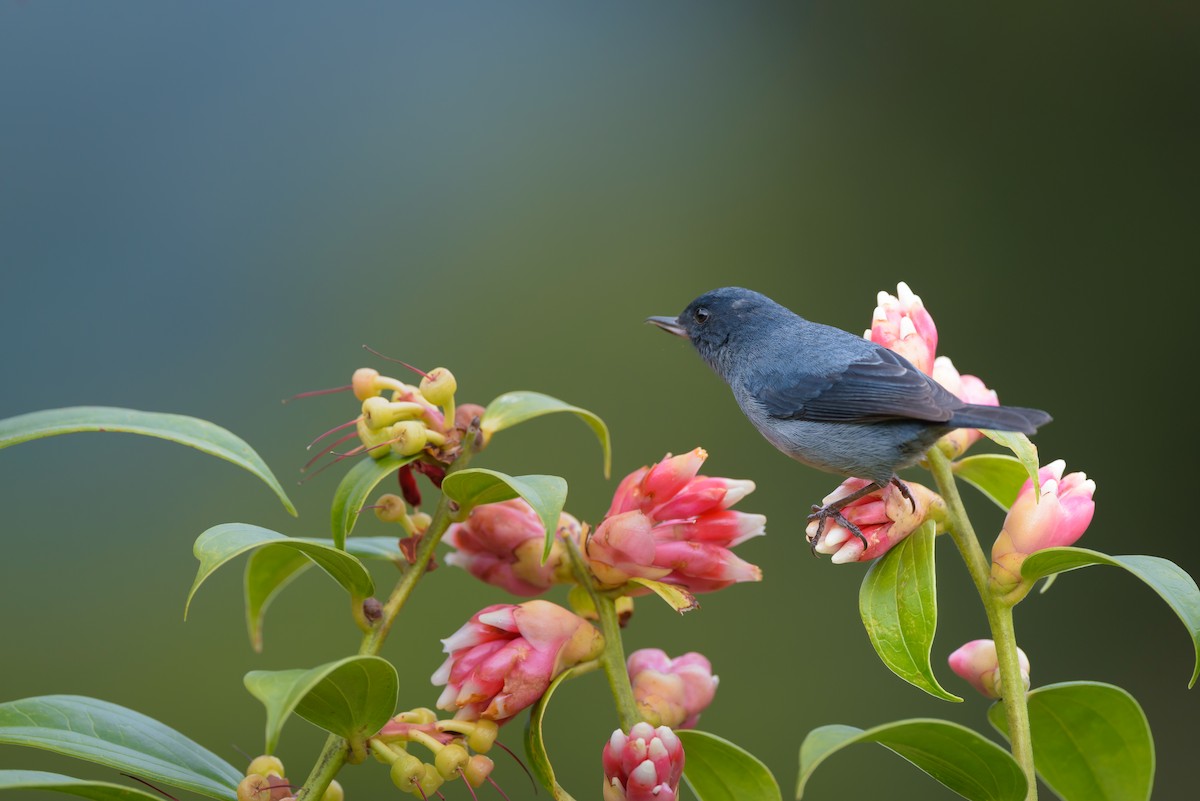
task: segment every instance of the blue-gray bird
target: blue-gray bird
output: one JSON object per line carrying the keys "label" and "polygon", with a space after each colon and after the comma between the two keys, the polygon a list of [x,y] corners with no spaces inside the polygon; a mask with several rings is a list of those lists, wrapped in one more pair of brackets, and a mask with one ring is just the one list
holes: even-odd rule
{"label": "blue-gray bird", "polygon": [[678,317],[651,317],[647,320],[665,331],[689,339],[704,360],[729,385],[740,408],[760,433],[780,451],[810,467],[873,481],[860,491],[823,507],[814,506],[810,519],[818,519],[821,529],[830,517],[867,542],[860,532],[840,515],[840,508],[892,481],[912,501],[895,471],[915,464],[940,437],[956,428],[979,428],[1031,434],[1052,418],[1043,410],[1015,407],[966,404],[897,353],[846,331],[806,320],[760,293],[733,286],[710,291],[692,301]]}

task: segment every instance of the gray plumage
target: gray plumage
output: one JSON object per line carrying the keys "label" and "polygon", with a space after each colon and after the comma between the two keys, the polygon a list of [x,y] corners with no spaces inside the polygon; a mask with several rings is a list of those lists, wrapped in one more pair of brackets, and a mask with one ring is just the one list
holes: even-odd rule
{"label": "gray plumage", "polygon": [[727,286],[697,297],[677,318],[653,317],[648,320],[669,332],[690,339],[703,359],[728,383],[740,408],[765,438],[786,455],[815,468],[874,481],[883,487],[897,471],[915,463],[941,436],[956,428],[982,428],[1031,434],[1052,418],[1037,409],[966,404],[895,352],[837,328],[808,321],[755,291]]}

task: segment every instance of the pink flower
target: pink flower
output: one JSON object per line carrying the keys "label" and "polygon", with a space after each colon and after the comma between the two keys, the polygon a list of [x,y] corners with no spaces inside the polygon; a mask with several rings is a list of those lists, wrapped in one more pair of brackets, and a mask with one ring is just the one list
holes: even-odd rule
{"label": "pink flower", "polygon": [[1026,480],[1009,511],[1000,534],[993,546],[991,580],[995,589],[1002,594],[1012,592],[1022,584],[1021,565],[1030,554],[1043,549],[1071,545],[1080,538],[1090,523],[1095,511],[1093,498],[1096,484],[1081,471],[1064,476],[1065,461],[1057,460],[1039,469],[1041,497],[1035,493],[1032,480]]}
{"label": "pink flower", "polygon": [[569,566],[566,562],[564,547],[559,538],[566,536],[578,537],[581,529],[579,522],[571,515],[563,513],[560,517],[558,534],[545,563],[541,561],[545,540],[545,530],[541,521],[528,502],[518,499],[475,507],[465,522],[451,525],[444,539],[457,550],[446,555],[446,563],[463,568],[481,580],[520,596],[537,596],[554,584],[570,581]]}
{"label": "pink flower", "polygon": [[[918,528],[929,516],[939,517],[944,509],[944,502],[939,495],[918,483],[906,482],[916,506],[915,511],[912,503],[895,484],[889,484],[854,501],[842,508],[841,513],[849,522],[856,526],[867,541],[867,546],[849,529],[831,518],[826,521],[823,533],[814,546],[815,552],[832,554],[831,562],[838,564],[856,561],[866,561],[879,557]],[[837,489],[824,498],[822,504],[828,505],[861,489],[871,483],[863,478],[847,478]],[[807,525],[807,536],[810,544],[817,535],[819,523],[814,520]]]}
{"label": "pink flower", "polygon": [[699,715],[712,701],[718,684],[718,677],[713,676],[710,661],[699,653],[691,652],[672,660],[661,649],[641,649],[631,654],[626,663],[639,711],[648,722],[671,727],[693,728],[697,722]]}
{"label": "pink flower", "polygon": [[871,327],[863,336],[868,339],[901,355],[926,374],[932,374],[937,344],[937,331],[931,316],[925,309],[921,300],[904,282],[899,282],[896,297],[884,291],[879,292]]}
{"label": "pink flower", "polygon": [[437,703],[438,708],[456,712],[456,718],[473,720],[483,718],[503,722],[539,699],[553,679],[565,669],[597,656],[603,648],[603,636],[588,622],[571,612],[547,601],[535,600],[518,605],[504,604],[490,606],[482,610],[450,637],[442,641],[448,657],[432,678],[434,685],[447,685]]}
{"label": "pink flower", "polygon": [[[948,357],[940,356],[935,359],[932,376],[941,385],[966,403],[993,406],[999,406],[998,396],[995,391],[987,388],[981,379],[973,375],[961,375]],[[962,454],[983,435],[978,429],[957,429],[942,437],[939,442],[951,460]]]}
{"label": "pink flower", "polygon": [[644,467],[626,477],[619,485],[608,516],[586,540],[586,554],[594,574],[604,584],[617,587],[635,577],[681,585],[693,592],[710,592],[736,582],[761,580],[761,569],[735,556],[729,549],[764,532],[765,516],[732,511],[728,508],[754,489],[754,482],[696,475],[707,454],[699,448],[676,458],[669,455],[653,467]]}
{"label": "pink flower", "polygon": [[604,748],[602,758],[605,776],[603,791],[603,801],[676,801],[685,759],[682,743],[672,730],[664,725],[654,729],[648,722],[639,722],[632,727],[628,735],[619,730],[615,730]]}
{"label": "pink flower", "polygon": [[[975,689],[988,698],[997,699],[1003,697],[997,653],[994,641],[990,639],[979,639],[967,643],[951,654],[948,659],[949,666],[959,676],[971,684]],[[1030,662],[1024,651],[1018,648],[1018,657],[1023,681],[1026,689],[1030,687]]]}

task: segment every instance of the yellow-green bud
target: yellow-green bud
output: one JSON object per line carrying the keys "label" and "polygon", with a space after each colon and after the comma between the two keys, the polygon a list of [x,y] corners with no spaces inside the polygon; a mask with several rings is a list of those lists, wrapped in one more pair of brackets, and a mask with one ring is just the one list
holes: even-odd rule
{"label": "yellow-green bud", "polygon": [[430,371],[422,380],[419,388],[423,396],[430,402],[438,406],[444,406],[453,401],[457,386],[454,376],[447,368],[439,367]]}
{"label": "yellow-green bud", "polygon": [[386,428],[377,430],[371,429],[360,415],[357,422],[357,432],[364,447],[372,458],[379,460],[390,454],[389,446],[393,437],[391,430]]}
{"label": "yellow-green bud", "polygon": [[474,751],[481,753],[485,753],[490,750],[495,741],[498,734],[498,723],[489,719],[476,720],[474,729],[468,733],[467,741],[470,748]]}
{"label": "yellow-green bud", "polygon": [[393,720],[402,723],[421,725],[426,725],[437,721],[437,715],[432,709],[426,708],[416,708],[411,710],[406,711],[394,716]]}
{"label": "yellow-green bud", "polygon": [[276,757],[272,755],[261,755],[251,761],[245,773],[246,776],[257,775],[265,777],[272,773],[280,776],[284,775],[284,767],[281,761]]}
{"label": "yellow-green bud", "polygon": [[448,744],[435,754],[434,764],[437,770],[445,780],[453,779],[460,770],[464,769],[470,757],[466,748],[457,744]]}
{"label": "yellow-green bud", "polygon": [[429,514],[423,513],[415,513],[410,518],[416,533],[422,533],[428,529],[432,522],[432,518]]}
{"label": "yellow-green bud", "polygon": [[352,389],[357,399],[361,401],[371,397],[377,396],[383,391],[389,389],[397,390],[403,387],[402,383],[393,378],[382,376],[375,369],[363,367],[355,371],[352,378]]}
{"label": "yellow-green bud", "polygon": [[427,763],[423,766],[425,770],[423,775],[418,782],[420,789],[425,797],[427,798],[434,794],[441,785],[445,783],[445,780],[433,765]]}
{"label": "yellow-green bud", "polygon": [[393,452],[400,456],[412,456],[421,452],[425,447],[428,439],[426,426],[422,423],[414,421],[406,421],[395,424],[392,428],[392,440],[391,447]]}
{"label": "yellow-green bud", "polygon": [[362,415],[368,427],[374,429],[384,428],[402,420],[415,420],[425,415],[425,408],[419,404],[410,402],[390,402],[381,397],[372,397],[364,401],[362,405]]}
{"label": "yellow-green bud", "polygon": [[375,505],[375,513],[378,519],[384,522],[399,523],[407,516],[407,509],[404,500],[393,493],[380,496]]}
{"label": "yellow-green bud", "polygon": [[490,774],[494,767],[494,762],[488,757],[481,754],[476,754],[470,758],[464,770],[464,777],[470,786],[474,788],[480,787]]}
{"label": "yellow-green bud", "polygon": [[417,784],[426,773],[426,767],[418,758],[413,756],[403,749],[398,749],[400,755],[392,764],[390,771],[391,779],[396,787],[406,792],[413,792]]}

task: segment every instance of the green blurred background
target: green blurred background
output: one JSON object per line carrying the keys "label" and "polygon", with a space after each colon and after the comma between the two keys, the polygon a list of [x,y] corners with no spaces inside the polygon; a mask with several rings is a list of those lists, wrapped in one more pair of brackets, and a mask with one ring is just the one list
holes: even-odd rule
{"label": "green blurred background", "polygon": [[[291,393],[345,383],[356,366],[386,367],[362,343],[425,367],[449,365],[459,378],[461,400],[485,402],[507,389],[541,390],[593,409],[610,423],[615,445],[614,480],[605,482],[593,438],[575,419],[546,419],[499,436],[478,465],[567,476],[573,513],[598,521],[619,476],[668,452],[705,446],[709,471],[759,483],[742,508],[767,514],[769,534],[739,550],[764,568],[765,581],[704,597],[702,609],[682,618],[651,599],[639,601],[626,646],[704,651],[721,677],[721,690],[701,724],[764,758],[791,797],[800,741],[811,727],[836,722],[866,727],[907,716],[943,716],[985,731],[985,704],[943,667],[948,652],[987,630],[953,546],[939,542],[941,618],[934,665],[965,704],[944,704],[897,680],[875,658],[856,613],[861,568],[812,559],[802,539],[802,514],[839,480],[791,462],[762,441],[688,345],[641,324],[648,314],[675,314],[697,293],[730,283],[756,288],[808,317],[858,332],[868,326],[877,291],[907,280],[935,315],[944,352],[1015,404],[1047,408],[1057,419],[1036,438],[1045,461],[1060,457],[1098,481],[1098,515],[1083,544],[1109,553],[1156,553],[1200,574],[1194,515],[1180,500],[1195,495],[1190,345],[1196,322],[1198,17],[1195,4],[1152,2],[1005,5],[637,3],[64,3],[0,0],[0,416],[83,402],[195,414],[244,436],[285,481],[302,514],[294,521],[248,473],[177,446],[125,435],[62,437],[0,452],[0,698],[79,692],[130,706],[175,726],[236,763],[261,748],[262,711],[240,685],[244,671],[312,666],[353,652],[358,640],[340,589],[316,572],[303,576],[269,611],[264,655],[251,652],[242,623],[240,565],[216,574],[181,621],[196,535],[218,522],[247,521],[295,535],[324,536],[338,469],[295,487],[309,438],[355,413],[347,395],[280,406]],[[1186,687],[1194,656],[1183,626],[1150,591],[1117,570],[1075,572],[1017,609],[1017,628],[1038,685],[1079,678],[1116,682],[1139,698],[1157,735],[1157,798],[1193,798],[1198,696]],[[445,568],[424,582],[384,651],[402,673],[402,706],[432,705],[441,638],[501,593]],[[599,798],[599,748],[616,723],[602,677],[564,686],[548,715],[552,752],[564,785],[580,799]],[[829,760],[809,783],[809,799],[954,797],[887,751],[864,746]],[[299,718],[286,727],[280,755],[301,780],[323,737]],[[0,747],[0,765],[115,777],[51,755]],[[350,799],[391,797],[386,772],[373,763],[342,774]],[[513,800],[532,797],[520,770],[503,758],[497,775]],[[1002,516],[973,495],[977,526],[988,543]],[[519,746],[520,721],[503,730],[506,743]],[[389,533],[369,520],[360,533]]]}

